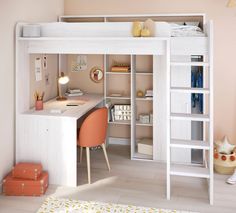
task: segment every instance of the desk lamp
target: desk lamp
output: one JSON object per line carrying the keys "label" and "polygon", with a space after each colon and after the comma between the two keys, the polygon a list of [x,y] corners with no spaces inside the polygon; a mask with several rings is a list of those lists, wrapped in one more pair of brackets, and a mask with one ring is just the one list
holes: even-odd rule
{"label": "desk lamp", "polygon": [[63,101],[68,99],[62,95],[62,90],[61,92],[62,88],[61,87],[69,82],[69,77],[64,75],[64,72],[61,72],[61,75],[58,79],[58,91],[59,95],[56,100],[59,101]]}

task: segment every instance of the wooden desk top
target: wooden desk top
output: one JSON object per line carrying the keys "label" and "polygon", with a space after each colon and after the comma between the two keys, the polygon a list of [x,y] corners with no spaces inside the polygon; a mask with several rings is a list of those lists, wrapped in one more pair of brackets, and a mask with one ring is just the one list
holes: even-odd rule
{"label": "wooden desk top", "polygon": [[[34,108],[30,110],[23,113],[25,115],[31,115],[48,116],[65,117],[69,117],[78,119],[79,118],[85,114],[90,110],[102,102],[104,99],[103,95],[93,94],[85,94],[82,96],[74,97],[70,97],[65,101],[57,101],[56,98],[48,101],[44,103],[44,109],[37,112]],[[67,106],[67,104],[78,104],[78,106]]]}

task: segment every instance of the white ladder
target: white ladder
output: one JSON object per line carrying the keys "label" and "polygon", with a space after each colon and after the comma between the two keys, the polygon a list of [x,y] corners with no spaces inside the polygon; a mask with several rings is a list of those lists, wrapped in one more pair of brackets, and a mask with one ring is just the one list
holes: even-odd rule
{"label": "white ladder", "polygon": [[[177,176],[194,177],[199,178],[203,178],[207,179],[209,188],[208,190],[209,194],[209,200],[211,205],[213,205],[213,151],[214,150],[213,143],[213,59],[212,36],[208,35],[209,39],[208,52],[208,62],[170,62],[170,69],[167,78],[168,83],[167,86],[167,92],[169,100],[168,101],[169,107],[167,107],[168,111],[169,111],[167,116],[169,121],[167,129],[167,194],[167,199],[170,200],[171,194],[171,177]],[[208,68],[208,88],[197,88],[175,87],[171,87],[171,67],[175,66],[196,66],[203,67],[203,72]],[[196,114],[174,113],[171,112],[171,97],[170,97],[172,93],[190,93],[188,94],[196,93],[206,95],[208,95],[208,99],[204,98],[202,99],[208,101],[208,114]],[[191,140],[171,139],[171,120],[178,120],[199,121],[203,122],[203,128],[207,129],[207,139],[201,140]],[[176,165],[171,163],[171,148],[194,149],[198,149],[203,150],[203,164],[201,167],[194,165]],[[204,105],[207,103],[203,103]]]}

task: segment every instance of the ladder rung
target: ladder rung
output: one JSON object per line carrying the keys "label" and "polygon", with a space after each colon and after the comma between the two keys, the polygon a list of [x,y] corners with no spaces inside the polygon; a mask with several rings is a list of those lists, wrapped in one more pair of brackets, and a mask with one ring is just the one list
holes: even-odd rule
{"label": "ladder rung", "polygon": [[210,178],[210,173],[208,168],[206,168],[195,166],[177,165],[171,165],[170,171],[170,175],[181,176],[191,177],[206,178]]}
{"label": "ladder rung", "polygon": [[205,62],[171,62],[171,66],[199,66],[208,67],[209,65],[209,63]]}
{"label": "ladder rung", "polygon": [[185,148],[196,149],[209,150],[210,148],[210,146],[208,142],[207,141],[195,140],[185,140],[175,139],[171,139],[170,146],[170,147],[175,148]]}
{"label": "ladder rung", "polygon": [[173,120],[184,120],[199,121],[210,121],[210,119],[208,115],[200,114],[195,114],[179,113],[171,113],[170,117],[172,121]]}
{"label": "ladder rung", "polygon": [[204,94],[208,94],[210,93],[209,89],[203,88],[195,88],[179,87],[171,87],[170,91],[172,92],[185,93],[195,93]]}

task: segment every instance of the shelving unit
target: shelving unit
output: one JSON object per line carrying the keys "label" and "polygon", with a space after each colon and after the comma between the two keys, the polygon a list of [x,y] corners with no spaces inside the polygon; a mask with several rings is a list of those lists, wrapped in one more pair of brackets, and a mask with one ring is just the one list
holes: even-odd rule
{"label": "shelving unit", "polygon": [[134,55],[132,58],[133,70],[133,76],[132,81],[134,94],[133,95],[133,107],[134,113],[133,124],[132,128],[134,133],[131,138],[132,142],[133,150],[131,157],[134,160],[152,160],[155,152],[154,148],[152,155],[149,155],[140,153],[137,147],[138,143],[137,141],[141,139],[148,138],[152,140],[152,148],[154,143],[153,138],[153,123],[141,123],[139,119],[140,114],[144,114],[149,115],[153,112],[153,98],[151,97],[145,98],[147,97],[137,97],[137,91],[142,91],[144,95],[147,89],[153,90],[153,56],[148,55],[142,56],[144,55]]}
{"label": "shelving unit", "polygon": [[[131,55],[105,55],[104,60],[104,65],[105,65],[104,69],[105,73],[104,84],[104,97],[105,103],[110,102],[113,104],[131,104],[131,90],[130,86],[131,82],[131,72],[113,72],[112,73],[111,68],[113,65],[114,61],[121,63],[125,63],[130,64],[131,59]],[[115,121],[111,121],[107,122],[109,123],[107,138],[108,143],[110,143],[109,138],[113,138],[112,131],[113,133],[116,129],[118,136],[119,134],[119,138],[115,137],[122,142],[125,137],[128,140],[130,140],[131,128],[131,120],[113,120]],[[126,95],[120,96],[111,96],[112,93],[121,93]],[[128,132],[129,135],[123,135],[123,131]],[[112,79],[112,83],[110,82]],[[118,127],[120,128],[118,131]]]}

